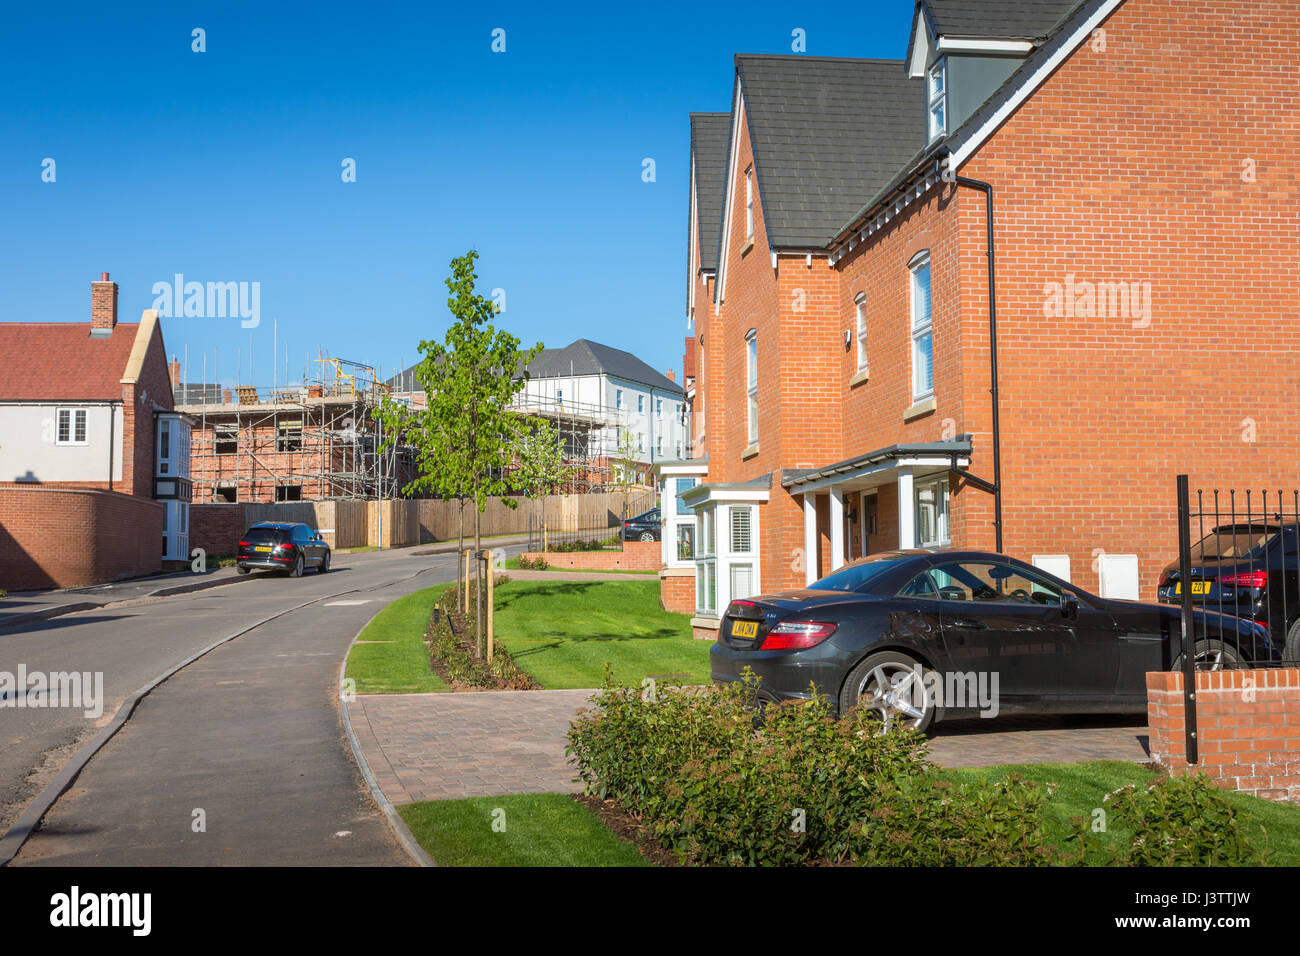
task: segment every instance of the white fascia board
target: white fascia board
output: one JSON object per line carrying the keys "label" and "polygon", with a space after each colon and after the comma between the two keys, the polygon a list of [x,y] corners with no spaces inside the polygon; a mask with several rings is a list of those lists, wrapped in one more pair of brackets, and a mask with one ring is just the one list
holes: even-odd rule
{"label": "white fascia board", "polygon": [[726,170],[726,184],[724,194],[724,216],[718,263],[718,279],[715,283],[715,300],[719,305],[725,301],[726,281],[726,269],[729,257],[729,240],[734,199],[733,192],[740,135],[744,118],[744,101],[738,72],[734,84],[733,99],[731,139]]}
{"label": "white fascia board", "polygon": [[693,318],[695,303],[695,274],[698,270],[700,245],[698,232],[696,166],[693,151],[690,160],[690,193],[689,212],[690,220],[689,224],[688,283],[688,322]]}
{"label": "white fascia board", "polygon": [[995,52],[1024,54],[1034,50],[1034,43],[1026,41],[960,38],[945,37],[940,36],[937,43],[937,49],[941,52],[967,52],[990,53]]}
{"label": "white fascia board", "polygon": [[1051,57],[1038,67],[1017,89],[1013,95],[970,136],[951,153],[948,169],[957,171],[1028,98],[1091,36],[1093,31],[1122,4],[1125,0],[1107,0],[1089,17],[1085,19]]}
{"label": "white fascia board", "polygon": [[925,74],[932,42],[932,34],[928,20],[925,16],[923,10],[918,6],[915,16],[920,22],[914,24],[914,35],[913,44],[908,59],[908,71],[911,78],[922,78]]}
{"label": "white fascia board", "polygon": [[767,503],[770,499],[770,489],[753,489],[717,488],[705,486],[707,491],[685,504],[693,510],[697,509],[707,504],[751,502],[760,503]]}
{"label": "white fascia board", "polygon": [[688,476],[703,475],[707,473],[708,466],[707,462],[701,461],[697,462],[657,462],[653,469],[658,473],[665,476]]}
{"label": "white fascia board", "polygon": [[[837,485],[894,471],[904,468],[931,468],[947,471],[953,462],[950,456],[943,455],[893,459],[827,477],[811,483],[795,486],[788,490],[792,494],[816,493]],[[959,456],[956,463],[960,467],[969,467],[969,457]]]}

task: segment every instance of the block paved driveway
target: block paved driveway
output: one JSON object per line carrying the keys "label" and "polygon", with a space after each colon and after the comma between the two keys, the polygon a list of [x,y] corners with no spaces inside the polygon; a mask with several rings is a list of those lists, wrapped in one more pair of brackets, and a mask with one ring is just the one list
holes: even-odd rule
{"label": "block paved driveway", "polygon": [[[588,704],[591,690],[557,690],[381,695],[360,695],[347,706],[364,758],[386,797],[395,804],[427,800],[522,793],[580,792],[573,767],[565,761],[566,729],[576,713]],[[1147,761],[1147,729],[1139,717],[1008,717],[997,721],[969,720],[942,725],[932,742],[932,758],[942,766],[980,766],[1010,763],[1063,762],[1094,759]]]}

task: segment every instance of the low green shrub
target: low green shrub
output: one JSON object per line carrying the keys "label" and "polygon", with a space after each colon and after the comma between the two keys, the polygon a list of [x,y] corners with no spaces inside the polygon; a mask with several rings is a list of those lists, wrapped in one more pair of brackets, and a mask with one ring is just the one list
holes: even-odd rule
{"label": "low green shrub", "polygon": [[545,570],[551,565],[542,557],[530,558],[526,555],[521,555],[518,559],[518,568],[522,570]]}
{"label": "low green shrub", "polygon": [[[1267,851],[1252,848],[1236,807],[1206,774],[1198,773],[1162,778],[1143,790],[1130,784],[1105,796],[1102,807],[1107,811],[1107,829],[1123,831],[1124,839],[1118,846],[1112,845],[1106,849],[1114,866],[1252,866],[1267,864]],[[1090,839],[1090,819],[1074,819],[1081,841]]]}
{"label": "low green shrub", "polygon": [[715,865],[777,865],[855,862],[885,865],[981,864],[1029,865],[1049,862],[1040,810],[1046,796],[1041,786],[1013,777],[994,783],[950,784],[933,779],[925,736],[905,727],[885,732],[873,712],[859,709],[837,721],[825,697],[767,707],[759,727],[752,706],[757,683],[749,674],[743,683],[693,692],[670,686],[614,687],[608,679],[594,709],[580,714],[569,730],[569,750],[588,793],[611,799],[643,823],[653,837],[691,863]]}
{"label": "low green shrub", "polygon": [[476,654],[472,627],[469,621],[456,610],[435,607],[426,635],[432,668],[452,686],[523,690],[539,689],[541,685],[521,669],[506,650],[498,644],[493,651],[493,658],[490,662]]}

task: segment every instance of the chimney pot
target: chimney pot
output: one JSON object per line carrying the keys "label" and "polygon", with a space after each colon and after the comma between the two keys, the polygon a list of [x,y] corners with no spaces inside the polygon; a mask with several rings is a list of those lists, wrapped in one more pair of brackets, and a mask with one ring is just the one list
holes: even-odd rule
{"label": "chimney pot", "polygon": [[670,382],[676,382],[675,373],[674,369],[670,368],[667,372],[667,377]]}

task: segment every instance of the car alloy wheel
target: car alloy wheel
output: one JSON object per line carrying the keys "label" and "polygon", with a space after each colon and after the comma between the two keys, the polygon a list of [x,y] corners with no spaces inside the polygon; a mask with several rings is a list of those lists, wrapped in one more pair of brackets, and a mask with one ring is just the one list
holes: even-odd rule
{"label": "car alloy wheel", "polygon": [[640,538],[640,542],[652,542],[656,540],[653,532],[647,531],[641,533]]}
{"label": "car alloy wheel", "polygon": [[[1197,642],[1195,646],[1195,670],[1217,671],[1233,667],[1242,662],[1233,646],[1218,640],[1203,640]],[[1183,659],[1181,654],[1173,666],[1174,671],[1182,671]]]}
{"label": "car alloy wheel", "polygon": [[857,666],[851,674],[846,688],[851,694],[849,704],[876,711],[886,732],[897,726],[907,726],[925,732],[933,721],[935,713],[935,702],[924,680],[925,672],[919,662],[901,653],[886,652],[869,657]]}
{"label": "car alloy wheel", "polygon": [[330,561],[330,552],[327,551],[323,556],[318,569],[319,573],[325,573],[329,571]]}
{"label": "car alloy wheel", "polygon": [[303,556],[300,552],[296,559],[294,567],[291,573],[292,577],[300,578],[303,574],[304,564]]}

